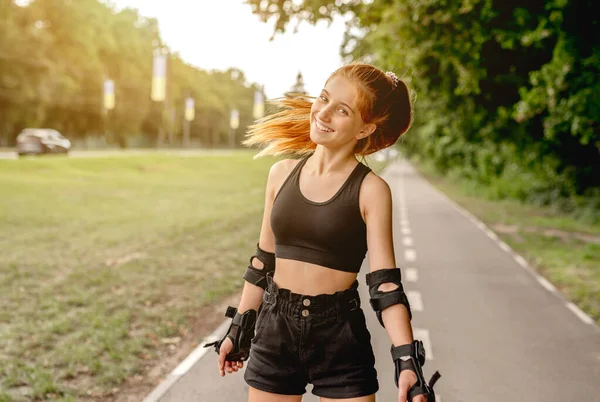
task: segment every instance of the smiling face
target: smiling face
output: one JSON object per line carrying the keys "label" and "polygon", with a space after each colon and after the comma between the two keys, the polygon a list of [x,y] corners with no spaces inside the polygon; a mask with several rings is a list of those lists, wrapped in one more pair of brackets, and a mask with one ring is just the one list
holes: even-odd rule
{"label": "smiling face", "polygon": [[310,138],[314,143],[332,148],[338,148],[350,144],[354,145],[358,140],[371,134],[376,129],[374,125],[364,123],[360,111],[357,106],[358,90],[352,82],[343,77],[333,76],[327,83],[311,107],[310,120]]}

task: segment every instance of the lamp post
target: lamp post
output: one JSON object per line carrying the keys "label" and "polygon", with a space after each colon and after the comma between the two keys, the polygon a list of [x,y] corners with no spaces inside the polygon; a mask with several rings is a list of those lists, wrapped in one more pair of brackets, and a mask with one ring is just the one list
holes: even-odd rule
{"label": "lamp post", "polygon": [[263,94],[261,90],[256,90],[254,94],[254,98],[253,115],[254,119],[259,119],[263,117],[264,113],[264,98]]}
{"label": "lamp post", "polygon": [[195,117],[195,102],[193,98],[189,97],[185,99],[184,129],[184,136],[183,140],[184,144],[184,147],[188,147],[190,142],[190,131],[191,121],[193,121]]}
{"label": "lamp post", "polygon": [[153,62],[153,70],[151,94],[151,100],[160,104],[159,110],[160,116],[157,142],[160,147],[164,140],[164,134],[163,130],[164,120],[163,116],[166,105],[166,90],[167,68],[167,49],[162,47],[158,47],[154,49]]}
{"label": "lamp post", "polygon": [[104,132],[105,140],[108,144],[108,137],[109,129],[109,124],[111,124],[114,119],[112,117],[115,106],[115,86],[114,81],[109,79],[105,79],[103,85],[103,95],[104,123]]}
{"label": "lamp post", "polygon": [[237,109],[233,109],[231,110],[230,119],[230,137],[229,141],[230,143],[230,147],[233,148],[235,147],[235,131],[239,126],[239,113]]}

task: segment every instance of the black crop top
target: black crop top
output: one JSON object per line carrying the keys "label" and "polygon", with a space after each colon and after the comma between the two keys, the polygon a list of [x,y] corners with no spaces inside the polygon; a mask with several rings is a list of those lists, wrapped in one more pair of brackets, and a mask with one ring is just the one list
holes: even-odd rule
{"label": "black crop top", "polygon": [[362,182],[371,169],[360,162],[358,164],[338,191],[332,198],[324,202],[314,202],[304,197],[299,188],[299,176],[308,156],[299,161],[279,190],[274,200],[270,218],[271,226],[275,239],[275,257],[302,261],[342,271],[358,273],[367,251],[366,226],[361,216],[359,204],[359,191]]}

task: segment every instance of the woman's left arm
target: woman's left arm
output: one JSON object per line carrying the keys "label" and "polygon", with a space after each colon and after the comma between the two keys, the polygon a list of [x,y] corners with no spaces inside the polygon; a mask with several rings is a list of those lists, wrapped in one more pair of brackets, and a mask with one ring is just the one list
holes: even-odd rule
{"label": "woman's left arm", "polygon": [[[393,241],[392,198],[389,186],[383,179],[374,174],[369,174],[365,179],[361,189],[360,202],[367,228],[367,240],[370,270],[371,274],[379,270],[388,270],[396,268],[396,264]],[[409,311],[405,305],[398,303],[384,308],[381,312],[381,318],[393,346],[407,345],[413,343],[413,336]],[[398,381],[399,392],[398,397],[398,402],[405,402],[408,397],[408,392],[417,381],[416,373],[410,370],[403,370],[400,374]],[[390,292],[398,288],[398,285],[392,282],[383,282],[377,288],[382,292]],[[409,402],[426,402],[427,398],[423,395],[417,395]]]}
{"label": "woman's left arm", "polygon": [[[389,186],[383,179],[373,174],[369,174],[365,179],[361,193],[361,203],[364,207],[364,216],[367,228],[367,239],[370,273],[382,269],[396,268],[393,240],[392,217],[392,198]],[[412,343],[413,337],[408,310],[403,304],[395,304],[382,311],[382,318],[389,336],[394,346]],[[388,282],[380,285],[379,290],[387,293],[399,287],[395,283]]]}

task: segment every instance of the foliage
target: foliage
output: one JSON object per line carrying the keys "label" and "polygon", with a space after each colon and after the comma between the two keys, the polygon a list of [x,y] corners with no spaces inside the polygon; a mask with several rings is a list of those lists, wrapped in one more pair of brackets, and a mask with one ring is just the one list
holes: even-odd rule
{"label": "foliage", "polygon": [[592,1],[566,0],[531,0],[525,5],[518,1],[466,0],[452,2],[445,0],[426,0],[338,1],[314,0],[299,2],[268,0],[249,0],[254,12],[266,19],[275,18],[277,31],[283,31],[292,22],[330,20],[336,15],[343,15],[349,25],[341,53],[346,59],[372,62],[382,69],[394,71],[408,81],[418,97],[415,106],[415,125],[402,144],[408,154],[431,160],[439,171],[454,174],[481,184],[499,186],[498,197],[511,197],[546,204],[562,199],[565,205],[576,205],[581,196],[597,194],[600,183],[600,26]]}
{"label": "foliage", "polygon": [[[240,111],[240,127],[251,123],[253,93],[258,86],[247,83],[241,70],[232,75],[233,70],[208,72],[185,63],[176,53],[170,52],[168,60],[168,89],[167,100],[164,104],[151,101],[150,96],[153,52],[160,48],[169,51],[160,38],[156,19],[142,17],[135,9],[116,10],[111,4],[96,0],[35,0],[28,3],[11,0],[0,0],[0,123],[0,145],[13,145],[16,136],[23,127],[49,127],[57,129],[73,140],[90,135],[108,135],[108,140],[126,146],[128,136],[144,133],[152,145],[160,128],[172,143],[179,140],[183,130],[184,99],[189,95],[196,99],[196,118],[192,123],[191,131],[193,139],[211,145],[228,141],[229,113],[233,106]],[[103,110],[103,83],[105,79],[115,80],[116,109],[107,112]]]}

